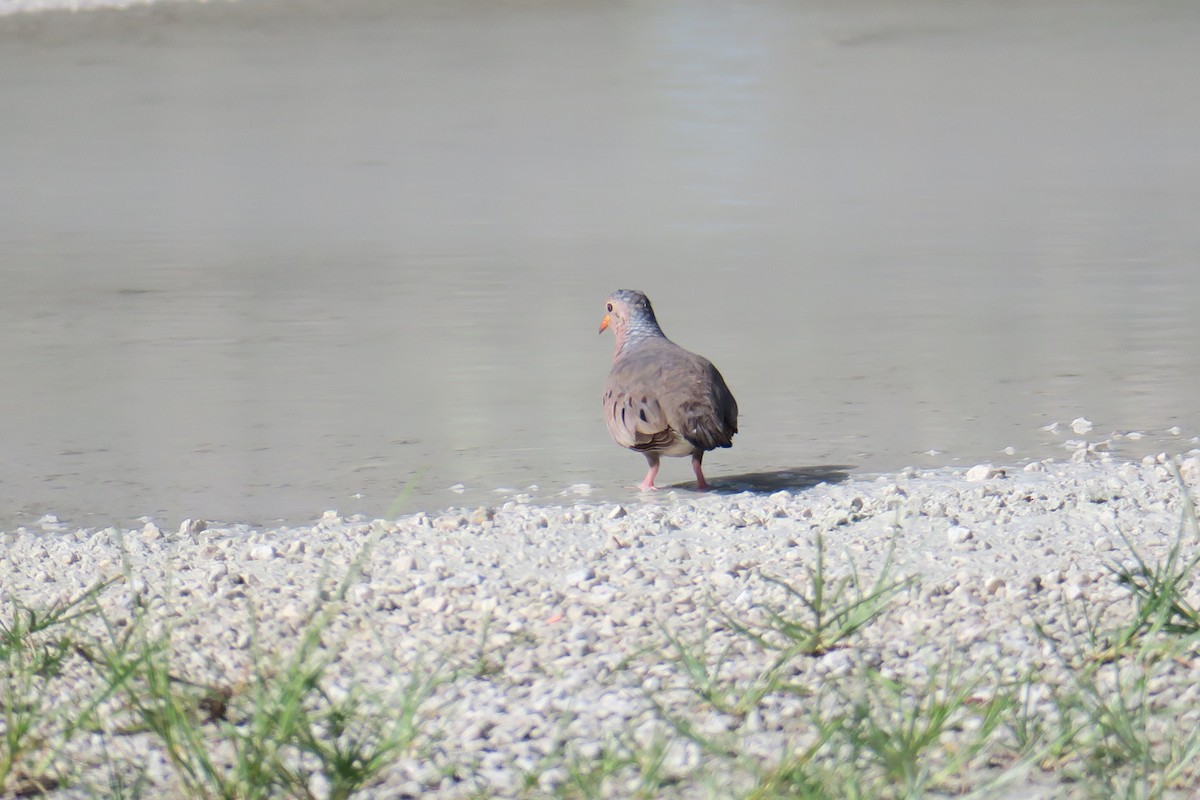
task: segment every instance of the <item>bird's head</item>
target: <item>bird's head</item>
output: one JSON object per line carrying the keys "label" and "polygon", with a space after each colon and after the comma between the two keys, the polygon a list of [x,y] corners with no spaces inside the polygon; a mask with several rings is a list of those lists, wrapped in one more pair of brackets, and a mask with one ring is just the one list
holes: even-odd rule
{"label": "bird's head", "polygon": [[647,339],[658,338],[665,338],[658,324],[650,301],[644,293],[634,290],[618,290],[609,295],[604,305],[605,313],[599,328],[600,334],[611,327],[615,336],[614,358],[618,357],[627,346]]}
{"label": "bird's head", "polygon": [[614,292],[605,300],[605,314],[598,329],[602,333],[610,327],[614,328],[614,333],[620,338],[623,332],[631,328],[647,322],[653,323],[657,327],[653,310],[648,298],[642,291],[622,289]]}

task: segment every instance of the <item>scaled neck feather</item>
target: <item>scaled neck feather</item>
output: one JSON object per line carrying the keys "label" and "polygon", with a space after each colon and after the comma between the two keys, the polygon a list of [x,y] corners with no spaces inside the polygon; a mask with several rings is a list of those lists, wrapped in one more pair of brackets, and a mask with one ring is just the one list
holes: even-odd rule
{"label": "scaled neck feather", "polygon": [[615,338],[614,361],[643,343],[654,340],[668,341],[652,313],[646,314],[640,314],[635,316],[617,330]]}

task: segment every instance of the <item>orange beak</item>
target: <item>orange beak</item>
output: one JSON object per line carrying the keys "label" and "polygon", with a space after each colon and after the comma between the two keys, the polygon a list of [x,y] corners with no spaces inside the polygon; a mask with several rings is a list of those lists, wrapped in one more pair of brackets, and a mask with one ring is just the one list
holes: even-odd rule
{"label": "orange beak", "polygon": [[606,314],[603,318],[600,324],[599,329],[599,333],[603,333],[609,327],[611,320],[610,315]]}

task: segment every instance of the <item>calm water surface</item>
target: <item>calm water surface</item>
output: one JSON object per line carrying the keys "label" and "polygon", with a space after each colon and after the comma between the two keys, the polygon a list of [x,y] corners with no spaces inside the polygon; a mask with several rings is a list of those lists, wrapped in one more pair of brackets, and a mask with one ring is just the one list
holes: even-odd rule
{"label": "calm water surface", "polygon": [[[413,481],[405,510],[499,502],[520,491],[542,501],[571,502],[586,483],[592,500],[630,498],[645,462],[609,442],[598,407],[613,342],[595,335],[604,297],[616,287],[647,290],[669,335],[719,364],[744,413],[735,448],[710,455],[709,476],[846,465],[858,472],[1066,456],[1066,434],[1041,429],[1085,415],[1097,425],[1087,439],[1136,430],[1147,436],[1117,443],[1119,455],[1192,449],[1200,424],[1200,8],[1191,2],[755,2],[546,3],[497,0],[317,3],[246,0],[238,4],[170,5],[124,12],[0,18],[0,528],[29,523],[48,512],[80,525],[193,517],[266,524],[309,520],[327,508],[380,516]],[[685,460],[664,464],[666,482],[691,477]]]}

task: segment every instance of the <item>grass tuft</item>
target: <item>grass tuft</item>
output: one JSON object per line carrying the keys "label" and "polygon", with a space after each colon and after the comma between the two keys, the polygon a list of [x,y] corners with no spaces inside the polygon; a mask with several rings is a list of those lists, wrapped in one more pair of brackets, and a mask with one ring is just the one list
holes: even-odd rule
{"label": "grass tuft", "polygon": [[78,730],[90,723],[99,699],[94,697],[74,697],[78,707],[63,704],[59,688],[66,665],[77,647],[75,623],[95,613],[97,596],[112,582],[102,580],[72,599],[55,603],[44,609],[37,609],[10,596],[8,613],[0,621],[0,790],[16,795],[39,794],[59,786],[60,777],[53,772],[66,746]]}
{"label": "grass tuft", "polygon": [[797,655],[819,656],[843,645],[846,640],[885,611],[893,597],[911,585],[913,578],[897,578],[892,574],[894,541],[873,584],[867,589],[861,580],[855,562],[849,558],[847,572],[839,577],[831,573],[826,562],[824,536],[818,534],[815,540],[815,560],[804,568],[804,580],[796,584],[765,574],[761,576],[764,581],[783,590],[786,599],[781,608],[761,603],[757,605],[767,618],[766,624],[757,625],[741,622],[727,615],[723,617],[731,628],[766,649],[781,651],[780,660],[786,661]]}

